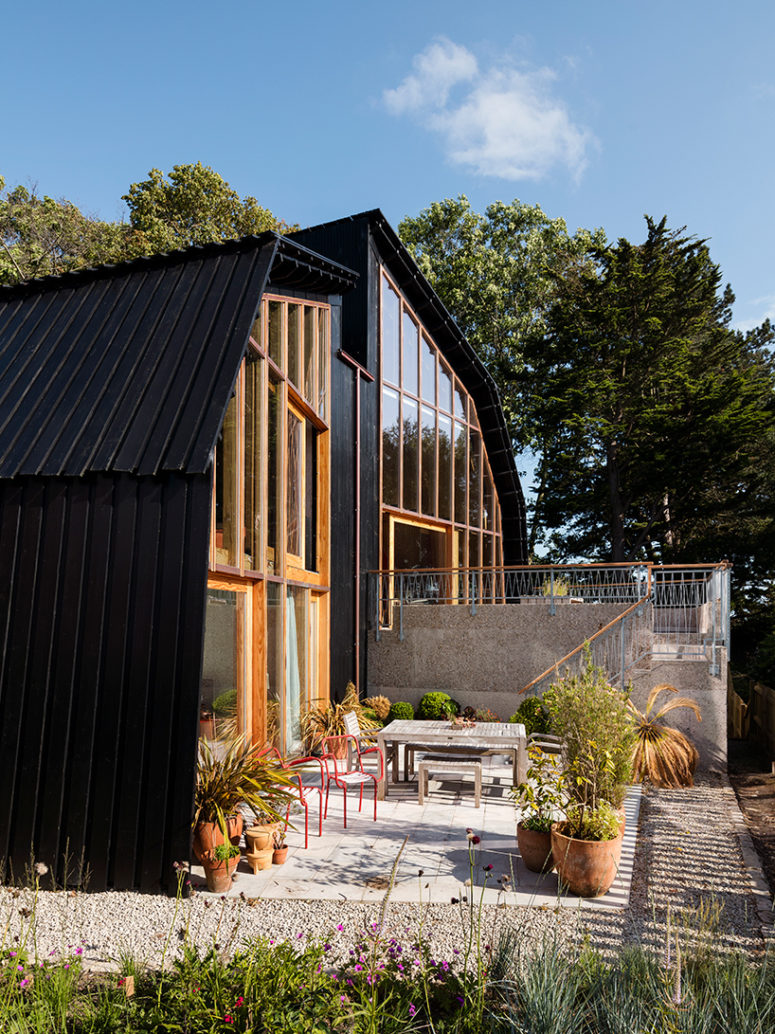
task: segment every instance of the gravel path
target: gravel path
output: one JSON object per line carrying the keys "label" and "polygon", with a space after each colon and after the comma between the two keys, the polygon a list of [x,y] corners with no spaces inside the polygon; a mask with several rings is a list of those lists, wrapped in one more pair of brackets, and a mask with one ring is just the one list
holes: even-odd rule
{"label": "gravel path", "polygon": [[[739,950],[756,956],[772,938],[772,907],[768,895],[751,881],[744,859],[746,835],[733,790],[726,780],[707,779],[692,789],[672,791],[650,788],[644,795],[629,908],[617,910],[485,906],[482,911],[482,942],[496,944],[501,930],[512,929],[520,945],[531,946],[555,938],[572,947],[587,939],[606,953],[626,942],[642,943],[662,952],[669,908],[671,926],[684,929],[683,951]],[[120,892],[105,893],[51,892],[1,888],[0,919],[5,950],[24,948],[39,955],[79,953],[88,969],[115,966],[129,954],[153,967],[172,959],[187,936],[204,948],[215,943],[226,952],[256,936],[303,941],[308,938],[326,939],[332,944],[331,958],[346,957],[363,930],[379,918],[379,906],[323,901],[264,900],[251,898],[220,899],[204,893],[178,903],[169,898]],[[416,938],[420,917],[434,957],[453,959],[453,949],[463,947],[469,912],[461,905],[388,904],[385,926],[407,949]]]}

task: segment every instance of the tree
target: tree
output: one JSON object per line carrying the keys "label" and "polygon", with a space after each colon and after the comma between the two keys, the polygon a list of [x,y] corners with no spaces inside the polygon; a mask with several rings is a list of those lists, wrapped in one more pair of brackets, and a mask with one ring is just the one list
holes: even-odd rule
{"label": "tree", "polygon": [[541,458],[542,520],[558,553],[622,561],[640,557],[673,562],[720,559],[738,547],[750,554],[772,531],[772,463],[760,467],[755,459],[772,433],[775,410],[775,372],[768,348],[774,339],[769,323],[745,336],[729,329],[733,296],[729,287],[722,291],[719,267],[711,261],[706,243],[647,218],[647,239],[641,246],[622,239],[613,246],[590,251],[591,263],[578,267],[577,275],[563,280],[562,292],[548,314],[546,335],[530,340],[522,378],[536,424],[543,427],[548,447]]}
{"label": "tree", "polygon": [[168,177],[159,169],[151,169],[147,180],[132,184],[123,199],[129,207],[131,227],[141,235],[148,253],[163,252],[193,244],[203,244],[271,230],[287,233],[291,228],[249,196],[242,199],[213,169],[198,163],[174,166]]}
{"label": "tree", "polygon": [[519,450],[540,447],[530,410],[524,405],[519,375],[524,366],[524,348],[529,337],[542,336],[546,329],[546,312],[557,296],[563,280],[580,263],[587,263],[590,248],[604,246],[605,236],[601,229],[591,231],[580,229],[570,236],[563,218],[550,219],[538,205],[530,206],[519,201],[491,203],[482,215],[473,212],[466,196],[434,203],[414,218],[405,218],[399,225],[399,234],[422,270],[496,381],[514,446]]}
{"label": "tree", "polygon": [[35,190],[18,186],[6,192],[4,179],[0,176],[0,283],[7,284],[47,275],[54,275],[103,262],[115,262],[135,255],[137,244],[128,228],[118,223],[105,222],[85,215],[70,201],[63,199],[56,200],[47,196],[40,198]]}

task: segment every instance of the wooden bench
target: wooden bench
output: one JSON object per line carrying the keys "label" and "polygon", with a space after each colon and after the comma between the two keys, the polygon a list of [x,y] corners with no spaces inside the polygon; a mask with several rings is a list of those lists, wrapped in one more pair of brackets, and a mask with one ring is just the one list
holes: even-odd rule
{"label": "wooden bench", "polygon": [[422,805],[428,792],[428,778],[430,772],[440,772],[465,773],[472,771],[474,775],[475,801],[475,807],[480,808],[482,779],[482,761],[457,757],[426,755],[418,764],[418,803]]}

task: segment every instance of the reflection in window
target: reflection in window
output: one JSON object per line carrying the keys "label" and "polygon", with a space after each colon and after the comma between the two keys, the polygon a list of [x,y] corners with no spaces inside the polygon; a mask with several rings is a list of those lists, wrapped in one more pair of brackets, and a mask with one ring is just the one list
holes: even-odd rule
{"label": "reflection in window", "polygon": [[270,571],[279,570],[279,562],[275,565],[279,535],[279,521],[282,510],[282,484],[280,474],[282,467],[282,452],[281,419],[282,395],[280,383],[270,376],[268,399],[268,419],[267,423],[268,445],[267,496],[267,564]]}
{"label": "reflection in window", "polygon": [[416,511],[418,507],[419,442],[418,413],[418,403],[404,395],[403,402],[403,507],[408,510]]}
{"label": "reflection in window", "polygon": [[452,412],[453,385],[451,373],[444,363],[440,361],[439,366],[439,407],[448,412]]}
{"label": "reflection in window", "polygon": [[403,389],[416,396],[418,392],[418,329],[413,319],[405,311],[403,319],[403,356],[402,383]]}
{"label": "reflection in window", "polygon": [[436,411],[423,404],[421,408],[422,433],[421,511],[433,517],[436,513]]}
{"label": "reflection in window", "polygon": [[330,361],[329,338],[330,322],[328,309],[318,309],[318,402],[317,411],[324,420],[328,421],[329,405],[329,367]]}
{"label": "reflection in window", "polygon": [[297,386],[301,386],[302,382],[300,378],[300,366],[302,351],[302,307],[297,304],[289,304],[287,308],[288,329],[287,334],[288,362],[287,371],[289,379]]}
{"label": "reflection in window", "polygon": [[269,301],[268,306],[268,351],[270,356],[274,361],[281,369],[283,364],[282,348],[283,342],[283,329],[282,325],[283,305],[281,302],[273,301]]}
{"label": "reflection in window", "polygon": [[283,586],[275,582],[266,582],[267,609],[266,624],[266,657],[267,669],[266,692],[266,714],[267,742],[276,746],[282,751],[284,745],[282,732],[283,726],[282,701],[283,691]]}
{"label": "reflection in window", "polygon": [[239,512],[238,507],[238,467],[237,463],[238,445],[236,421],[237,407],[236,398],[232,397],[226,411],[221,436],[216,447],[215,468],[215,529],[217,562],[223,565],[233,567],[238,566],[237,545]]}
{"label": "reflection in window", "polygon": [[400,502],[399,493],[400,485],[399,478],[400,468],[399,463],[400,447],[399,397],[397,392],[387,387],[383,387],[382,398],[382,462],[383,504],[399,507]]}
{"label": "reflection in window", "polygon": [[383,277],[382,306],[382,373],[383,379],[395,385],[399,384],[399,297]]}
{"label": "reflection in window", "polygon": [[287,552],[297,557],[301,556],[302,533],[303,477],[303,423],[290,408],[287,413],[287,454],[286,513],[287,531],[286,544]]}
{"label": "reflection in window", "polygon": [[454,487],[455,491],[454,512],[454,518],[457,523],[467,524],[467,429],[465,424],[455,422],[454,465]]}
{"label": "reflection in window", "polygon": [[287,640],[284,754],[300,754],[302,746],[300,722],[301,713],[309,704],[307,697],[308,639],[307,608],[308,590],[288,584],[287,588],[286,605]]}
{"label": "reflection in window", "polygon": [[481,459],[480,455],[481,441],[479,433],[471,428],[469,435],[469,516],[468,521],[469,525],[476,528],[480,527],[481,512],[480,507],[480,481]]}
{"label": "reflection in window", "polygon": [[314,426],[309,422],[305,422],[305,483],[304,514],[305,548],[304,553],[306,570],[317,571],[317,472],[318,468],[317,461],[318,433]]}
{"label": "reflection in window", "polygon": [[452,449],[452,420],[447,416],[439,412],[438,423],[438,517],[447,520],[451,518]]}
{"label": "reflection in window", "polygon": [[247,570],[260,570],[262,557],[261,526],[261,510],[262,488],[261,439],[263,427],[262,396],[262,381],[263,361],[252,352],[247,355],[245,368],[244,447],[244,563]]}
{"label": "reflection in window", "polygon": [[315,341],[315,309],[310,306],[305,306],[303,331],[304,345],[303,349],[304,357],[304,367],[303,388],[304,396],[311,405],[315,405],[315,370],[316,364]]}
{"label": "reflection in window", "polygon": [[431,344],[424,334],[422,340],[422,399],[434,407],[436,404],[436,354],[435,349]]}

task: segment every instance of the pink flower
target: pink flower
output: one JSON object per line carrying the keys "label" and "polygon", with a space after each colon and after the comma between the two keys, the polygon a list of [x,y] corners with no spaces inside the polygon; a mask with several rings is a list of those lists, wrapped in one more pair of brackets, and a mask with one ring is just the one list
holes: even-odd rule
{"label": "pink flower", "polygon": [[224,1022],[228,1024],[232,1024],[233,1023],[233,1019],[231,1015],[230,1014],[226,1014],[223,1018]]}
{"label": "pink flower", "polygon": [[416,1013],[416,1009],[414,1005],[415,1004],[410,1003],[409,1008],[409,1016],[413,1018]]}
{"label": "pink flower", "polygon": [[244,1003],[244,998],[243,996],[239,996],[235,1004],[234,1008],[237,1009],[241,1007]]}
{"label": "pink flower", "polygon": [[20,983],[20,987],[23,988],[27,986],[30,982],[30,978],[24,978]]}

